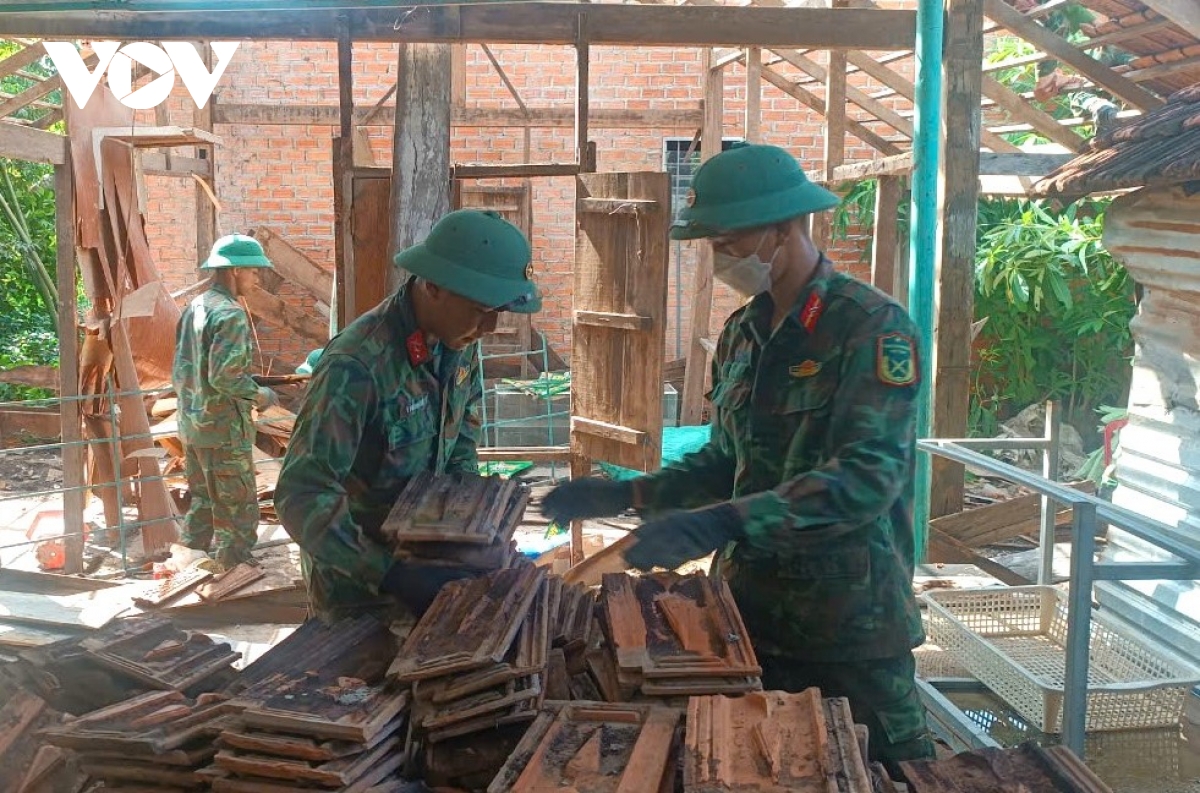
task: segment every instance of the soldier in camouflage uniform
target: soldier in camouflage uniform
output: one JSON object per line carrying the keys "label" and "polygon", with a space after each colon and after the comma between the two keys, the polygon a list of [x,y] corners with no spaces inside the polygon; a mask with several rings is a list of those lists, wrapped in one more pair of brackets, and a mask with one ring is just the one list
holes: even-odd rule
{"label": "soldier in camouflage uniform", "polygon": [[253,379],[250,322],[236,297],[250,289],[257,279],[257,269],[272,267],[260,244],[251,237],[234,234],[219,239],[201,269],[212,274],[212,287],[192,300],[182,314],[178,327],[172,378],[177,397],[179,434],[185,450],[185,470],[191,497],[181,540],[188,547],[209,552],[215,536],[214,556],[219,566],[227,569],[241,562],[254,562],[250,552],[256,542],[259,516],[252,451],[255,433],[251,415],[252,406],[264,407],[275,402],[274,391],[257,385]]}
{"label": "soldier in camouflage uniform", "polygon": [[895,761],[933,756],[922,705],[915,687],[912,649],[923,642],[923,629],[913,593],[914,545],[911,508],[918,371],[913,324],[903,308],[875,288],[835,271],[807,234],[807,215],[836,206],[835,195],[807,181],[797,161],[782,148],[743,144],[718,155],[697,169],[687,204],[671,233],[673,239],[709,238],[714,250],[714,276],[751,299],[725,322],[713,363],[713,437],[704,448],[659,472],[624,483],[585,478],[561,485],[545,498],[544,509],[556,523],[638,509],[652,518],[637,530],[626,560],[640,569],[673,568],[718,550],[717,569],[727,577],[762,664],[764,687],[792,691],[818,685],[826,696],[848,696],[856,719],[870,728],[871,755],[896,769]]}
{"label": "soldier in camouflage uniform", "polygon": [[414,275],[385,301],[354,321],[327,345],[315,365],[309,389],[292,434],[274,498],[284,527],[300,546],[311,606],[319,617],[331,619],[369,611],[398,622],[410,621],[424,611],[444,582],[469,575],[461,569],[396,561],[378,531],[409,478],[419,472],[478,474],[477,446],[481,430],[481,366],[478,339],[495,329],[500,311],[533,313],[541,309],[541,297],[532,280],[530,244],[516,227],[491,211],[459,210],[439,219],[424,242],[395,255],[396,266]]}

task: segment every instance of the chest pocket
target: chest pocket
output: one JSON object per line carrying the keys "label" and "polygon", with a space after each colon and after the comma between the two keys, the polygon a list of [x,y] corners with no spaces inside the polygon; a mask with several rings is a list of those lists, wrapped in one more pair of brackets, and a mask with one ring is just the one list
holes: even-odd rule
{"label": "chest pocket", "polygon": [[745,407],[749,400],[751,385],[747,379],[749,364],[742,362],[731,362],[722,367],[718,375],[718,380],[709,396],[710,400],[715,407],[723,411],[736,411]]}
{"label": "chest pocket", "polygon": [[774,411],[779,414],[789,415],[831,411],[833,397],[838,385],[836,370],[837,360],[825,364],[832,370],[829,374],[821,373],[805,378],[790,378],[789,387],[782,393]]}
{"label": "chest pocket", "polygon": [[388,446],[393,450],[431,441],[437,435],[437,425],[436,418],[438,407],[432,396],[424,395],[415,399],[407,398],[401,400],[391,407],[387,430]]}

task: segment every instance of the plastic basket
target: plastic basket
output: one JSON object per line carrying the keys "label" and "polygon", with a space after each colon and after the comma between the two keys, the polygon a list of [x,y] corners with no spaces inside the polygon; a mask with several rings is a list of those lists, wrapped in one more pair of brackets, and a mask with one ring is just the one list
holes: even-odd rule
{"label": "plastic basket", "polygon": [[[1032,724],[1045,733],[1061,733],[1067,623],[1066,593],[1048,585],[965,590],[934,590],[921,595],[929,604],[928,620],[929,640],[953,654],[960,664]],[[1086,730],[1105,731],[1178,725],[1187,691],[1200,679],[1200,669],[1173,654],[1166,647],[1147,636],[1132,637],[1102,613],[1093,613],[1090,640]]]}

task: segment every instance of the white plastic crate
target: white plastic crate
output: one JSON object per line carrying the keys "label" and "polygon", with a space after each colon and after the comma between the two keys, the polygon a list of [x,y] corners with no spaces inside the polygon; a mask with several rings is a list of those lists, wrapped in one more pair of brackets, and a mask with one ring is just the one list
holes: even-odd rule
{"label": "white plastic crate", "polygon": [[[1040,730],[1049,733],[1061,733],[1066,654],[1067,594],[1051,586],[1028,586],[962,590],[936,590],[922,594],[929,606],[927,626],[930,640],[955,656],[955,660]],[[1178,725],[1186,693],[1200,678],[1200,668],[1180,658],[1148,636],[1129,637],[1102,612],[1092,612],[1086,729],[1093,732]]]}

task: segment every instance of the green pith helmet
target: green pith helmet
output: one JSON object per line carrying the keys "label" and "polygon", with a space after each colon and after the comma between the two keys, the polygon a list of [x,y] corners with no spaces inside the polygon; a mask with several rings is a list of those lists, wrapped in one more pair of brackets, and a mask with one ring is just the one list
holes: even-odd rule
{"label": "green pith helmet", "polygon": [[435,224],[424,241],[396,254],[393,260],[397,266],[438,286],[490,308],[528,314],[541,310],[541,294],[532,280],[532,253],[529,243],[519,229],[495,212],[463,209],[448,213]]}
{"label": "green pith helmet", "polygon": [[255,238],[240,234],[232,234],[220,238],[214,244],[207,260],[200,266],[200,270],[211,270],[241,267],[272,268],[272,264],[266,256],[261,244]]}
{"label": "green pith helmet", "polygon": [[682,240],[715,236],[739,230],[765,226],[835,207],[840,201],[835,194],[809,181],[795,158],[784,149],[770,145],[737,143],[700,166],[694,174],[687,200],[670,232],[671,239]]}
{"label": "green pith helmet", "polygon": [[323,348],[318,348],[310,352],[303,363],[296,368],[296,374],[307,374],[311,375],[316,365],[323,353]]}

